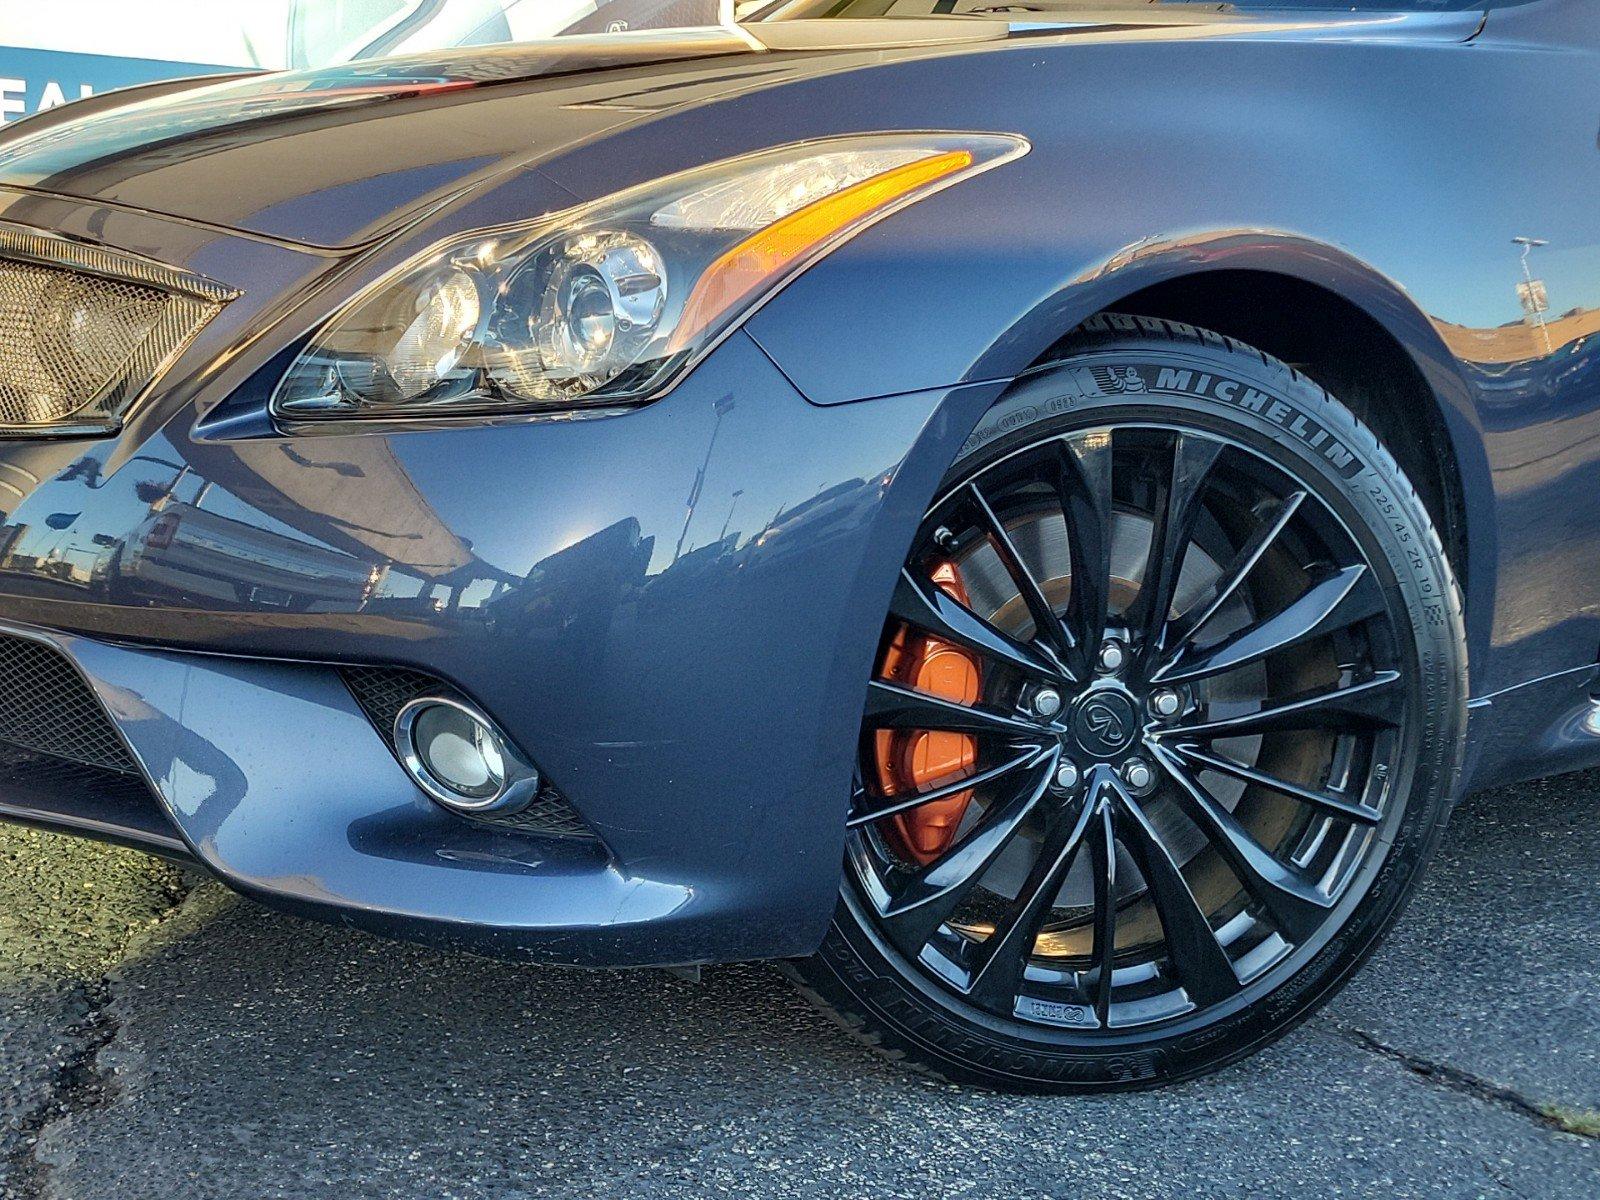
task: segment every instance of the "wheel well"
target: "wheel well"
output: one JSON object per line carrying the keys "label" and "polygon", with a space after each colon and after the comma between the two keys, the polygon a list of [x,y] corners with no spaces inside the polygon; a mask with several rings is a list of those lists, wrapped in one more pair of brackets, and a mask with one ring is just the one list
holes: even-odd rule
{"label": "wheel well", "polygon": [[1432,391],[1404,349],[1381,325],[1341,296],[1301,280],[1257,271],[1218,271],[1182,277],[1136,292],[1113,305],[1115,311],[1176,320],[1233,337],[1292,365],[1338,398],[1378,435],[1417,490],[1444,543],[1449,559],[1464,589],[1467,575],[1465,511],[1459,466]]}

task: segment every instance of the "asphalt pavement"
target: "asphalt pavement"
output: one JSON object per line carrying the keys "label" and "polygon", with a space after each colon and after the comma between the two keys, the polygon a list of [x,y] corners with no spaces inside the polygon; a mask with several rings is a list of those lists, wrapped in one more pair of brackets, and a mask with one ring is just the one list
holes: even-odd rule
{"label": "asphalt pavement", "polygon": [[1600,772],[1474,796],[1459,811],[1425,886],[1385,948],[1330,1007],[1269,1051],[1218,1075],[1169,1090],[1106,1098],[1022,1098],[955,1088],[901,1073],[865,1054],[760,965],[708,970],[699,985],[657,972],[572,972],[520,967],[411,947],[271,914],[208,883],[191,887],[153,859],[17,830],[0,833],[0,1196],[75,1200],[294,1197],[875,1197],[1313,1198],[1600,1197]]}

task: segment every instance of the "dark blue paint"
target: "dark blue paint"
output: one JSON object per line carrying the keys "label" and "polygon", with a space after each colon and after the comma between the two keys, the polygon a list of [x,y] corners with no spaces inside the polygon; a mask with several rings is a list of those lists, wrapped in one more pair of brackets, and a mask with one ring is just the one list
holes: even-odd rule
{"label": "dark blue paint", "polygon": [[[555,962],[661,963],[796,954],[814,948],[832,907],[861,700],[891,583],[927,501],[982,411],[1075,322],[1155,282],[1217,270],[1274,271],[1340,295],[1376,320],[1414,361],[1434,396],[1433,424],[1453,445],[1466,499],[1478,781],[1600,762],[1600,738],[1581,720],[1600,645],[1600,226],[1588,202],[1600,183],[1600,38],[1572,0],[1544,0],[1491,14],[1425,14],[1398,21],[1322,16],[1294,32],[1211,25],[1190,38],[1061,31],[915,47],[745,52],[716,38],[674,49],[657,37],[561,51],[523,48],[362,71],[357,102],[320,103],[273,79],[228,84],[229,121],[170,96],[83,125],[41,119],[42,141],[0,139],[0,187],[0,216],[147,253],[242,290],[112,441],[9,443],[0,452],[0,503],[12,544],[0,561],[0,618],[57,640],[101,690],[195,858],[244,891],[303,912]],[[861,130],[926,127],[1017,131],[1033,142],[1029,156],[894,215],[810,270],[657,404],[614,418],[284,437],[263,413],[276,361],[339,302],[423,247],[457,232],[565,208],[664,173],[780,142]],[[443,816],[411,788],[329,664],[408,664],[443,676],[489,709],[597,829],[607,852],[486,830]],[[1533,264],[1551,293],[1544,327],[1521,312],[1519,235],[1547,239]],[[399,86],[469,76],[487,60],[512,78],[463,92]],[[172,118],[177,140],[144,150]]]}

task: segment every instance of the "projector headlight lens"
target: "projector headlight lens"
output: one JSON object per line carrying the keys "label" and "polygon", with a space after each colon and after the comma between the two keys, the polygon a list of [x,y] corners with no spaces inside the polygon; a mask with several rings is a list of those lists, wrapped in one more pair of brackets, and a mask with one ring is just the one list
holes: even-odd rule
{"label": "projector headlight lens", "polygon": [[283,418],[440,417],[612,407],[645,402],[664,391],[767,296],[850,236],[903,205],[1026,152],[1028,143],[1011,135],[883,134],[800,144],[735,159],[650,184],[568,213],[452,240],[399,267],[358,296],[311,338],[275,390],[272,409]]}
{"label": "projector headlight lens", "polygon": [[589,380],[599,387],[637,362],[646,349],[664,309],[667,289],[666,269],[654,245],[629,233],[587,234],[564,241],[555,254],[528,336],[538,347],[541,363],[561,378]]}

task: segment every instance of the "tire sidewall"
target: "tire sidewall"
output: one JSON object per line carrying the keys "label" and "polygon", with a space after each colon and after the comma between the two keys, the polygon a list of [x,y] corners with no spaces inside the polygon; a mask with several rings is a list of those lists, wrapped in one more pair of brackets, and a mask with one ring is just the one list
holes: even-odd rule
{"label": "tire sidewall", "polygon": [[907,981],[863,923],[849,870],[834,926],[805,976],[829,1006],[859,1011],[890,1052],[899,1052],[951,1079],[1044,1090],[1101,1090],[1146,1086],[1215,1070],[1291,1029],[1345,982],[1398,917],[1443,829],[1458,783],[1466,708],[1465,642],[1458,589],[1425,509],[1391,456],[1348,410],[1293,370],[1229,339],[1169,322],[1111,315],[1085,326],[1067,357],[1020,380],[982,417],[951,468],[947,486],[1043,437],[1088,425],[1176,418],[1241,439],[1309,483],[1347,525],[1372,564],[1395,612],[1396,632],[1413,689],[1413,761],[1401,766],[1391,786],[1406,806],[1380,863],[1350,886],[1363,889],[1343,927],[1297,971],[1251,1005],[1194,1030],[1070,1047],[1007,1034],[941,1003],[931,983]]}

